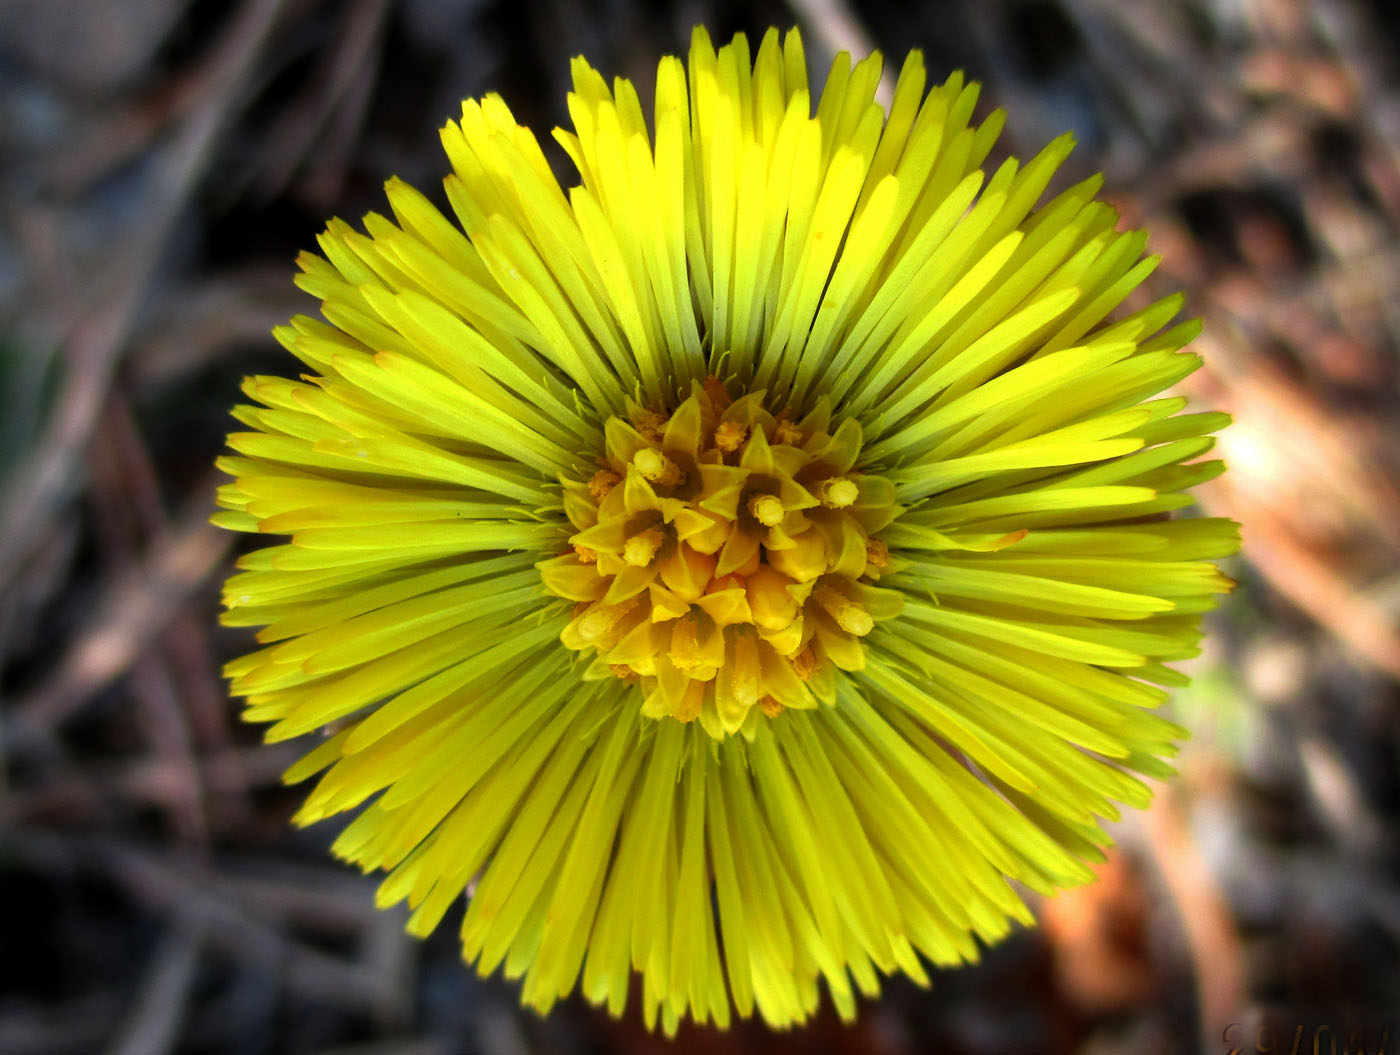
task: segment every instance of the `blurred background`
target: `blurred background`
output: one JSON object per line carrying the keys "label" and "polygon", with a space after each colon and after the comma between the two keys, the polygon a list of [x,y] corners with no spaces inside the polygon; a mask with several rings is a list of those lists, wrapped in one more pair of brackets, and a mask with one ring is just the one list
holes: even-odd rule
{"label": "blurred background", "polygon": [[[1383,0],[676,0],[662,7],[628,0],[3,0],[0,4],[0,1053],[435,1055],[544,1052],[1159,1053],[1379,1055],[1400,1049],[1400,445],[1400,243],[1400,6]],[[296,832],[287,821],[301,793],[278,782],[297,745],[260,746],[226,697],[218,671],[251,637],[216,625],[218,586],[244,541],[207,526],[221,445],[241,375],[295,371],[267,331],[312,303],[292,287],[293,260],[334,213],[352,220],[383,205],[382,181],[397,173],[441,200],[438,128],[464,96],[498,90],[539,134],[564,121],[569,57],[580,52],[649,93],[658,54],[683,50],[697,21],[716,35],[801,24],[815,71],[840,49],[924,50],[932,80],[962,67],[1010,117],[1000,151],[1027,155],[1067,128],[1081,144],[1055,187],[1101,169],[1126,225],[1148,227],[1163,262],[1147,293],[1183,288],[1208,325],[1187,395],[1236,415],[1219,444],[1232,470],[1203,493],[1206,510],[1244,523],[1245,555],[1226,568],[1241,584],[1210,621],[1211,637],[1171,709],[1196,734],[1151,811],[1116,826],[1119,846],[1096,885],[1034,906],[1041,923],[923,991],[898,980],[848,1028],[826,1012],[808,1028],[777,1037],[754,1025],[723,1036],[688,1028],[673,1045],[572,1001],[545,1020],[517,1008],[515,988],[461,967],[452,922],[423,944],[402,935],[402,914],[373,909],[371,882],[327,857],[336,824]]]}

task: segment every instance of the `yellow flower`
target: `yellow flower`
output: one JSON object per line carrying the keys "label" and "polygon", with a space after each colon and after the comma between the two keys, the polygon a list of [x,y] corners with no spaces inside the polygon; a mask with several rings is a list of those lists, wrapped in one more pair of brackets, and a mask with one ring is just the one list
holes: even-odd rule
{"label": "yellow flower", "polygon": [[412,933],[426,934],[467,894],[461,937],[467,960],[523,980],[524,1001],[543,1011],[574,989],[620,1014],[636,971],[648,1025],[759,1015],[777,1027],[809,1018],[824,985],[843,1017],[889,973],[962,963],[1030,917],[1011,880],[1040,893],[1087,881],[1118,803],[1143,806],[1183,731],[1152,712],[1182,677],[1162,664],[1194,654],[1200,615],[1229,584],[1209,562],[1236,547],[1232,523],[1167,517],[1220,463],[1195,461],[1227,418],[1154,396],[1196,368],[1178,295],[1108,320],[1156,264],[1087,180],[1036,206],[1071,143],[1059,138],[1029,163],[982,171],[1002,116],[970,125],[978,90],[957,75],[927,93],[920,55],[907,57],[888,113],[873,100],[882,60],[837,58],[813,116],[800,37],[768,32],[754,57],[742,35],[717,52],[697,29],[688,62],[661,60],[650,126],[633,86],[574,61],[573,132],[555,131],[582,183],[561,191],[536,139],[491,95],[443,128],[453,222],[397,179],[386,188],[393,218],[366,216],[366,235],[334,220],[298,278],[327,321],[298,316],[276,336],[306,367],[302,380],[249,378],[217,522],[290,539],[246,555],[226,587],[227,623],[258,626],[263,648],[229,665],[232,687],[274,741],[329,729],[287,780],[319,776],[297,823],[361,807],[334,850],[366,870],[385,870],[380,903],[409,902]]}

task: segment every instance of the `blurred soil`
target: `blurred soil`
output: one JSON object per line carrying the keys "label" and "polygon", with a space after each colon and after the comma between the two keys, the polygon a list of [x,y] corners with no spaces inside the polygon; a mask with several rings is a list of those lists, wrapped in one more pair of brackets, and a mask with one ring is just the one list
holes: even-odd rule
{"label": "blurred soil", "polygon": [[[1400,8],[1380,0],[1176,0],[759,1],[507,0],[12,0],[0,6],[0,955],[0,1053],[430,1055],[531,1052],[1026,1053],[1365,1052],[1400,1046],[1400,392]],[[578,52],[649,91],[657,55],[682,50],[696,21],[719,35],[801,23],[816,69],[841,48],[924,49],[933,77],[963,67],[1010,116],[1003,149],[1024,156],[1068,128],[1080,143],[1059,184],[1101,169],[1126,225],[1147,225],[1162,263],[1143,296],[1184,288],[1207,326],[1187,395],[1236,415],[1219,445],[1232,470],[1205,490],[1204,508],[1244,523],[1245,554],[1227,570],[1239,581],[1173,709],[1196,735],[1151,812],[1118,825],[1119,846],[1096,885],[1035,906],[1043,924],[990,951],[979,967],[939,974],[928,993],[898,981],[849,1028],[829,1015],[779,1038],[752,1024],[725,1036],[688,1028],[673,1045],[572,1001],[546,1020],[517,1009],[513,986],[462,968],[451,924],[422,944],[402,935],[402,915],[373,909],[373,883],[328,858],[334,823],[299,832],[287,823],[300,792],[278,782],[296,746],[261,746],[227,699],[218,671],[250,638],[216,626],[218,586],[243,542],[208,526],[218,454],[243,374],[294,370],[267,331],[311,303],[291,286],[292,262],[333,212],[351,219],[383,206],[382,182],[395,173],[440,197],[439,127],[464,96],[499,90],[537,132],[563,122],[568,59]]]}

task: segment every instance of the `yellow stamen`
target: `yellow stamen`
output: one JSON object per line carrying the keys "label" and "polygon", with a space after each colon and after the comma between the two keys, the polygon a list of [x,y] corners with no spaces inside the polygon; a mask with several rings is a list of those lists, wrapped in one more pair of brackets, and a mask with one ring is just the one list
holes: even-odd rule
{"label": "yellow stamen", "polygon": [[623,559],[628,564],[635,567],[645,567],[649,565],[664,541],[662,533],[657,528],[650,528],[627,539],[624,548]]}
{"label": "yellow stamen", "polygon": [[582,564],[595,564],[597,561],[597,552],[585,546],[575,545],[573,548],[578,561]]}
{"label": "yellow stamen", "polygon": [[695,619],[688,617],[683,617],[672,626],[670,646],[670,657],[673,664],[682,671],[689,671],[702,663]]}
{"label": "yellow stamen", "polygon": [[734,643],[734,659],[732,675],[732,686],[735,699],[746,706],[751,706],[758,702],[762,680],[757,640],[747,634],[741,634]]}
{"label": "yellow stamen", "polygon": [[859,496],[859,488],[855,482],[845,477],[837,477],[822,482],[818,489],[818,496],[823,505],[829,508],[845,508],[851,506]]}
{"label": "yellow stamen", "polygon": [[741,422],[732,420],[727,420],[719,423],[715,428],[714,439],[715,446],[725,453],[734,453],[742,446],[748,434],[748,427]]}
{"label": "yellow stamen", "polygon": [[841,607],[836,616],[839,626],[844,630],[859,637],[863,637],[870,633],[874,625],[873,619],[865,608],[854,603]]}
{"label": "yellow stamen", "polygon": [[635,428],[645,438],[654,442],[659,442],[663,435],[667,419],[658,412],[651,410],[644,410],[638,417],[635,423]]}
{"label": "yellow stamen", "polygon": [[842,630],[860,637],[867,635],[873,628],[873,619],[862,605],[844,596],[832,587],[823,585],[817,588],[812,595],[812,599],[833,617]]}
{"label": "yellow stamen", "polygon": [[665,487],[673,486],[679,482],[682,474],[680,470],[673,461],[660,451],[653,448],[643,448],[634,455],[633,462],[644,478],[653,484]]}
{"label": "yellow stamen", "polygon": [[792,666],[795,674],[803,682],[809,681],[817,669],[818,661],[810,645],[803,648],[792,660]]}
{"label": "yellow stamen", "polygon": [[620,474],[608,469],[601,469],[594,473],[589,482],[588,489],[591,497],[596,501],[601,501],[621,480]]}
{"label": "yellow stamen", "polygon": [[599,606],[587,613],[578,623],[578,634],[583,640],[592,643],[602,640],[612,628],[616,621],[616,613],[609,609]]}
{"label": "yellow stamen", "polygon": [[708,375],[703,382],[703,390],[706,396],[715,408],[722,410],[731,404],[732,400],[725,385],[715,375]]}
{"label": "yellow stamen", "polygon": [[774,495],[768,494],[755,494],[750,497],[748,506],[751,513],[760,524],[769,527],[773,527],[782,523],[786,512],[780,499]]}
{"label": "yellow stamen", "polygon": [[780,419],[775,426],[772,439],[774,443],[801,446],[803,439],[803,432],[796,424],[786,419]]}

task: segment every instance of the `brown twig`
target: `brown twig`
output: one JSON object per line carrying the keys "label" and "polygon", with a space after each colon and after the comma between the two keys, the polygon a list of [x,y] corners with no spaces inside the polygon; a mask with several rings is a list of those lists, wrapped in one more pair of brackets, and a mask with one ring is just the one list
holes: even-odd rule
{"label": "brown twig", "polygon": [[1172,785],[1157,785],[1151,807],[1140,815],[1138,822],[1157,869],[1165,883],[1185,934],[1192,961],[1204,1044],[1212,1043],[1226,1024],[1239,1019],[1246,999],[1245,970],[1238,933],[1219,885],[1214,879],[1190,830],[1188,816]]}
{"label": "brown twig", "polygon": [[[183,761],[144,757],[117,763],[90,763],[80,766],[61,760],[52,765],[41,782],[7,791],[0,799],[0,822],[7,826],[42,823],[80,824],[84,821],[106,823],[119,809],[139,809],[149,806],[174,809],[188,787]],[[279,785],[281,774],[304,752],[297,744],[284,744],[234,749],[202,755],[197,759],[211,801],[210,822],[219,834],[246,832],[249,827],[243,814],[228,819],[211,807],[226,800],[245,801],[251,791]]]}

